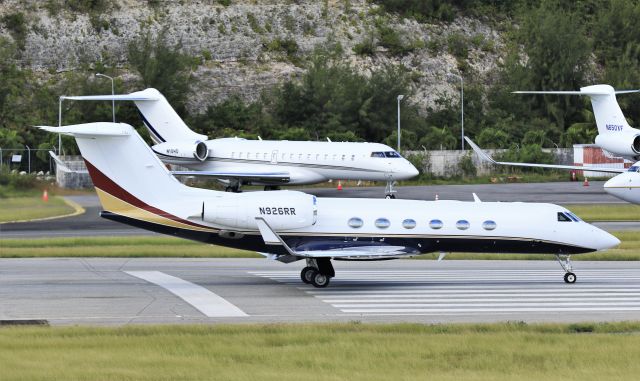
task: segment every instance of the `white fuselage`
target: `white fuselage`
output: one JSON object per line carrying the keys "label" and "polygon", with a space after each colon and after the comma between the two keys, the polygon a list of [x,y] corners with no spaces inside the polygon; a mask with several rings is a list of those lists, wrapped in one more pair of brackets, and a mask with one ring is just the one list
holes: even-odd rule
{"label": "white fuselage", "polygon": [[[209,156],[203,161],[192,158],[176,157],[154,146],[154,150],[165,163],[183,166],[192,170],[231,173],[267,173],[276,171],[288,173],[289,178],[288,184],[310,184],[333,180],[357,180],[384,181],[405,180],[417,175],[418,171],[412,164],[386,145],[374,143],[340,142],[248,140],[237,138],[224,138],[205,141]],[[254,180],[253,184],[262,184]]]}
{"label": "white fuselage", "polygon": [[604,188],[606,192],[625,201],[636,204],[640,204],[640,162],[637,162],[627,170],[627,171],[613,177],[604,184]]}

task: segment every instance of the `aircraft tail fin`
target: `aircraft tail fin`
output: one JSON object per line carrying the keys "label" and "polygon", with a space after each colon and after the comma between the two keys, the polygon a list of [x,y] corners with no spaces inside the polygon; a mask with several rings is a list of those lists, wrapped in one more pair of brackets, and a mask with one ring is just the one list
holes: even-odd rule
{"label": "aircraft tail fin", "polygon": [[42,130],[73,136],[78,145],[94,185],[97,191],[104,209],[112,212],[126,208],[132,209],[149,207],[153,201],[162,200],[167,195],[187,188],[173,177],[151,149],[130,125],[122,123],[99,122],[57,127],[39,126]]}
{"label": "aircraft tail fin", "polygon": [[617,91],[612,87],[608,85],[594,85],[583,87],[578,91],[517,91],[513,93],[522,94],[546,94],[569,95],[585,95],[590,97],[599,134],[608,134],[613,132],[631,129],[625,118],[616,98],[616,94],[626,94],[640,92],[640,90],[621,90]]}
{"label": "aircraft tail fin", "polygon": [[155,143],[158,144],[165,142],[186,141],[204,141],[208,139],[208,136],[196,133],[189,128],[180,117],[162,94],[157,90],[153,88],[150,88],[129,94],[113,95],[66,96],[61,97],[64,99],[76,100],[107,101],[111,100],[118,101],[133,101],[137,107],[145,125]]}

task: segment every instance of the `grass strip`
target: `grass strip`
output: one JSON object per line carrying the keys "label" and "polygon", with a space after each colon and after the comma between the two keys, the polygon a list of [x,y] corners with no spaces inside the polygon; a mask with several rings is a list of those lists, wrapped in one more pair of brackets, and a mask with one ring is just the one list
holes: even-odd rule
{"label": "grass strip", "polygon": [[174,237],[134,236],[135,237],[109,237],[53,238],[31,239],[0,239],[0,257],[9,258],[38,257],[175,257],[230,258],[258,258],[263,257],[256,253],[248,251],[204,244]]}
{"label": "grass strip", "polygon": [[[23,239],[0,239],[0,257],[7,258],[42,257],[183,257],[206,258],[262,258],[259,254],[249,251],[204,244],[174,237],[156,236],[127,236],[125,237],[98,237]],[[613,232],[623,243],[617,248],[602,252],[598,252],[573,256],[572,260],[609,261],[633,261],[640,260],[640,232],[632,231]],[[447,260],[555,260],[554,256],[546,254],[495,254],[453,253],[446,256]],[[434,259],[438,258],[438,253],[431,253],[413,257],[419,259]]]}
{"label": "grass strip", "polygon": [[542,380],[583,381],[609,379],[636,379],[640,371],[640,323],[525,324],[515,323],[462,325],[366,324],[355,322],[340,324],[304,324],[185,326],[130,326],[115,328],[75,327],[0,327],[0,367],[2,380],[205,380],[306,380],[312,373],[314,379],[329,380],[461,380]]}
{"label": "grass strip", "polygon": [[39,195],[34,197],[19,197],[0,199],[0,223],[15,221],[20,221],[44,218],[66,215],[74,212],[74,208],[69,205],[60,197],[50,197],[48,201],[44,202]]}
{"label": "grass strip", "polygon": [[563,206],[570,210],[584,220],[589,222],[602,221],[636,221],[640,220],[640,205],[622,203],[620,204],[568,204]]}

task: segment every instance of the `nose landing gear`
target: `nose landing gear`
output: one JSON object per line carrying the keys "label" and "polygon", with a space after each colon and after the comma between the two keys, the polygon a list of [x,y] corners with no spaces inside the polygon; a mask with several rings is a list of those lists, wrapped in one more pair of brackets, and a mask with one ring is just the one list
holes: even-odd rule
{"label": "nose landing gear", "polygon": [[303,268],[300,275],[303,282],[307,284],[311,284],[317,288],[324,288],[328,286],[331,278],[335,276],[335,272],[329,258],[320,258],[318,259],[307,259],[307,266]]}
{"label": "nose landing gear", "polygon": [[572,271],[572,265],[570,259],[570,255],[556,254],[556,257],[561,266],[565,271],[564,279],[565,283],[571,284],[575,283],[577,279],[576,275]]}
{"label": "nose landing gear", "polygon": [[395,193],[397,192],[394,188],[396,184],[396,181],[390,180],[386,182],[385,194],[385,198],[388,199],[394,199],[396,198]]}

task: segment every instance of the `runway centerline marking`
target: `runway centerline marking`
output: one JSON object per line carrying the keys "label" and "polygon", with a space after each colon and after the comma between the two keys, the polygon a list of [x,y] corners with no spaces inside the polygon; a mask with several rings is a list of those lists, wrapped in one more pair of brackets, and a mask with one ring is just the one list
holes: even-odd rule
{"label": "runway centerline marking", "polygon": [[157,285],[165,289],[185,301],[208,317],[247,317],[248,315],[237,307],[218,295],[203,287],[179,278],[157,271],[125,271],[127,274]]}

